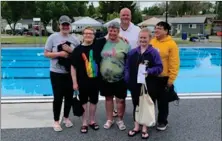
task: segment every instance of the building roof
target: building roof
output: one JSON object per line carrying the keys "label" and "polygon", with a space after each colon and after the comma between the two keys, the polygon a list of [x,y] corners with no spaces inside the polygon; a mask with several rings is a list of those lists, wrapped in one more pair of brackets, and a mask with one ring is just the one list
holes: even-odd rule
{"label": "building roof", "polygon": [[[197,23],[195,24],[200,23],[205,23],[206,19],[206,17],[177,17],[173,18],[168,18],[168,22],[172,24],[175,23],[182,24]],[[159,18],[161,19],[165,21],[165,18]]]}
{"label": "building roof", "polygon": [[216,18],[217,14],[205,14],[201,15],[185,15],[181,17],[201,17],[212,18]]}
{"label": "building roof", "polygon": [[138,24],[138,26],[146,26],[151,25],[155,25],[159,22],[164,20],[154,17],[151,18],[146,20]]}
{"label": "building roof", "polygon": [[32,24],[33,23],[33,19],[22,19],[20,20],[16,23],[28,24]]}

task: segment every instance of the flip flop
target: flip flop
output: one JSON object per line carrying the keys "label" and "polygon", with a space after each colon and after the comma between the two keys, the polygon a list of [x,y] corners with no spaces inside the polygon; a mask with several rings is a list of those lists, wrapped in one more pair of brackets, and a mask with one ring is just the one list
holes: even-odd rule
{"label": "flip flop", "polygon": [[[129,138],[130,137],[134,137],[136,135],[141,131],[139,130],[137,131],[133,129],[132,131],[131,129],[128,133]],[[132,134],[130,134],[131,131]]]}
{"label": "flip flop", "polygon": [[91,124],[88,125],[94,130],[98,130],[99,129],[99,125],[95,123]]}
{"label": "flip flop", "polygon": [[[141,137],[143,139],[148,139],[149,138],[149,134],[146,132],[142,132]],[[144,137],[147,133],[148,136]]]}
{"label": "flip flop", "polygon": [[[81,126],[81,131],[80,129],[81,133],[87,133],[88,131],[88,126]],[[84,130],[86,131],[83,131]]]}

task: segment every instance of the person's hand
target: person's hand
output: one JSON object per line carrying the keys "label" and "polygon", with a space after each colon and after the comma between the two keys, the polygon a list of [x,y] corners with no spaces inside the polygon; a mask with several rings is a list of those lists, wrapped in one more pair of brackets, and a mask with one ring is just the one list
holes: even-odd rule
{"label": "person's hand", "polygon": [[145,75],[146,78],[148,76],[148,72],[146,72],[142,73]]}
{"label": "person's hand", "polygon": [[172,87],[173,84],[168,83],[167,86],[168,88]]}
{"label": "person's hand", "polygon": [[66,44],[65,44],[63,45],[62,46],[63,50],[69,52],[71,52],[71,47]]}
{"label": "person's hand", "polygon": [[76,83],[73,84],[73,89],[76,90],[78,90],[78,84]]}
{"label": "person's hand", "polygon": [[61,51],[60,53],[59,51],[59,56],[62,57],[67,58],[69,54],[65,51]]}
{"label": "person's hand", "polygon": [[119,36],[119,38],[128,44],[129,44],[129,41],[125,38],[121,36]]}

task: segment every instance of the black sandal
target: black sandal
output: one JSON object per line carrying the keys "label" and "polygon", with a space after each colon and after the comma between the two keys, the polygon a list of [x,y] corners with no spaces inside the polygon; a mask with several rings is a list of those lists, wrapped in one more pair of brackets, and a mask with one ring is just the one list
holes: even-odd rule
{"label": "black sandal", "polygon": [[80,131],[82,132],[80,133],[87,133],[88,131],[88,126],[82,126]]}
{"label": "black sandal", "polygon": [[[137,130],[130,130],[128,133],[129,138],[130,137],[133,137],[139,133],[140,131],[141,130],[135,131]],[[132,132],[132,134],[129,133]]]}
{"label": "black sandal", "polygon": [[[149,134],[146,132],[142,132],[141,136],[143,140],[144,139],[148,139],[149,137]],[[147,137],[143,137],[147,134],[148,136]]]}
{"label": "black sandal", "polygon": [[99,125],[98,125],[95,123],[91,124],[88,125],[94,130],[98,130],[99,129]]}

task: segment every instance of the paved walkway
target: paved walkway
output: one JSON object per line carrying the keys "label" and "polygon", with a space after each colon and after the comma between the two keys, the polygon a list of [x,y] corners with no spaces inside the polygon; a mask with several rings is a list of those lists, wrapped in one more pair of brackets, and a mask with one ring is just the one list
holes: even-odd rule
{"label": "paved walkway", "polygon": [[[180,44],[177,46],[182,47],[221,47],[221,44],[219,43],[195,43],[193,44]],[[29,47],[44,47],[44,44],[39,45],[41,44],[1,44],[1,47],[4,48],[19,47],[23,47],[21,48],[26,47],[28,48]]]}
{"label": "paved walkway", "polygon": [[[50,103],[17,104],[2,104],[1,111],[1,125],[2,129],[1,134],[1,141],[80,141],[122,141],[141,140],[140,136],[132,138],[128,137],[127,134],[128,129],[131,129],[133,126],[132,115],[132,106],[131,101],[127,100],[127,107],[125,116],[125,120],[127,127],[126,131],[119,131],[115,125],[110,130],[106,130],[101,128],[105,121],[105,113],[104,101],[99,101],[97,113],[98,122],[101,127],[99,131],[93,131],[90,129],[88,134],[82,135],[79,130],[81,125],[81,121],[78,117],[73,117],[71,112],[71,118],[74,123],[74,127],[69,129],[64,129],[64,131],[59,133],[54,132],[51,127],[52,123],[52,104]],[[221,141],[221,99],[187,99],[181,101],[179,106],[170,105],[169,127],[167,131],[163,132],[158,132],[153,128],[149,130],[150,136],[150,141]]]}

